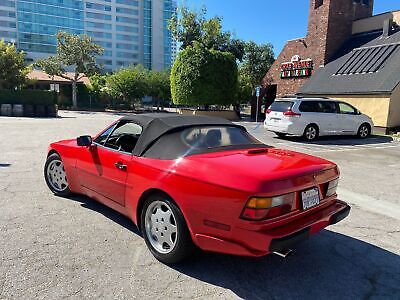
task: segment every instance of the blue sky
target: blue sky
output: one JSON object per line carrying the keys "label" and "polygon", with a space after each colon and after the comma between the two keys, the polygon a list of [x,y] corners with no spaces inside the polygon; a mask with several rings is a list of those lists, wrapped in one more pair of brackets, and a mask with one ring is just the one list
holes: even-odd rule
{"label": "blue sky", "polygon": [[[198,10],[205,4],[209,17],[217,15],[223,17],[223,24],[224,30],[228,30],[234,33],[236,37],[246,40],[253,40],[258,43],[264,43],[268,42],[273,43],[275,54],[278,55],[287,40],[305,36],[307,27],[309,0],[290,0],[288,1],[276,0],[178,0],[178,5],[184,3],[191,9]],[[400,0],[375,0],[374,10],[374,14],[395,10],[400,10]]]}

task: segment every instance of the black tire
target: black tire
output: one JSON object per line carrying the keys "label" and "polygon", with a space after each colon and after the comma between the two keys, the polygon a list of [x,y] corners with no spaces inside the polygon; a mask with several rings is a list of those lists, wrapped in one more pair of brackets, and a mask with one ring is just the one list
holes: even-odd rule
{"label": "black tire", "polygon": [[68,183],[64,188],[62,187],[58,190],[51,182],[52,178],[51,180],[49,173],[48,172],[49,167],[51,167],[52,163],[57,165],[57,161],[62,163],[62,159],[61,158],[57,153],[52,153],[54,154],[49,155],[46,161],[44,168],[44,176],[46,183],[49,188],[54,194],[58,196],[65,197],[69,196],[71,193],[71,191],[68,185]]}
{"label": "black tire", "polygon": [[275,132],[275,133],[279,138],[283,138],[287,136],[287,134],[285,133]]}
{"label": "black tire", "polygon": [[[174,264],[182,262],[195,252],[195,248],[190,233],[183,215],[179,208],[167,195],[161,194],[152,194],[145,202],[141,214],[140,227],[147,246],[155,258],[165,264]],[[176,223],[176,227],[175,246],[167,253],[163,253],[157,250],[152,244],[148,236],[148,233],[146,227],[146,211],[153,202],[163,202],[171,209]]]}
{"label": "black tire", "polygon": [[371,126],[367,123],[363,123],[359,128],[357,134],[358,137],[362,139],[364,139],[370,136],[371,134]]}
{"label": "black tire", "polygon": [[319,135],[319,130],[318,126],[314,124],[309,124],[305,129],[303,134],[303,138],[307,141],[314,141],[318,139]]}

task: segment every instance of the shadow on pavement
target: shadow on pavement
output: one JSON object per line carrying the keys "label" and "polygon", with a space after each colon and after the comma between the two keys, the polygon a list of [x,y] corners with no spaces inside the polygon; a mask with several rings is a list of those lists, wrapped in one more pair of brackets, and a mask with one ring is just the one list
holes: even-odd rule
{"label": "shadow on pavement", "polygon": [[[400,256],[396,254],[360,240],[327,230],[323,230],[297,246],[293,255],[284,259],[275,255],[270,255],[259,258],[252,258],[202,252],[201,251],[190,260],[182,264],[170,267],[188,276],[204,282],[230,290],[239,297],[246,299],[366,299],[374,298],[383,299],[400,299]],[[96,211],[139,236],[141,235],[137,228],[130,219],[88,197],[79,195],[74,195],[66,199],[80,202],[82,207]]]}
{"label": "shadow on pavement", "polygon": [[95,211],[103,215],[109,219],[129,230],[139,236],[142,236],[135,224],[128,218],[116,211],[90,198],[86,196],[74,194],[74,195],[68,197],[63,199],[72,200],[81,203],[81,207]]}
{"label": "shadow on pavement", "polygon": [[299,245],[294,254],[285,259],[272,254],[262,258],[248,258],[206,253],[202,253],[192,260],[180,266],[173,268],[188,276],[230,290],[239,297],[246,299],[365,299],[373,298],[400,299],[400,256],[360,240],[326,230],[320,233]]}
{"label": "shadow on pavement", "polygon": [[350,145],[348,146],[357,145],[366,145],[377,144],[390,143],[394,139],[388,136],[382,136],[374,135],[365,139],[361,139],[354,136],[327,136],[321,137],[316,141],[312,142],[308,142],[303,139],[299,137],[288,136],[283,138],[275,137],[278,139],[284,140],[296,143],[315,145],[336,145],[340,146]]}
{"label": "shadow on pavement", "polygon": [[0,163],[0,168],[9,167],[12,165],[8,163]]}

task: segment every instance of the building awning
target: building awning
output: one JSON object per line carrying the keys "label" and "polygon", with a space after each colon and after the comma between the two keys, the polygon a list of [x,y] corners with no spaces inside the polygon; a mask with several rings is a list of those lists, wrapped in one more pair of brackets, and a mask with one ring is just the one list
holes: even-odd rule
{"label": "building awning", "polygon": [[319,69],[304,85],[299,91],[300,94],[336,95],[343,94],[384,94],[391,93],[400,82],[400,29],[397,30],[387,37],[382,37],[382,31],[370,32],[356,35],[349,39],[338,52],[335,59],[324,67]]}
{"label": "building awning", "polygon": [[[28,79],[35,80],[40,83],[45,83],[52,84],[50,83],[67,84],[71,84],[71,81],[65,78],[58,76],[51,76],[42,71],[38,70],[33,70],[27,75]],[[84,75],[85,74],[80,74],[80,77],[82,77],[78,82],[78,83],[88,85],[90,84],[89,78]],[[72,79],[75,73],[71,72],[67,72],[66,74],[65,72],[65,76]]]}

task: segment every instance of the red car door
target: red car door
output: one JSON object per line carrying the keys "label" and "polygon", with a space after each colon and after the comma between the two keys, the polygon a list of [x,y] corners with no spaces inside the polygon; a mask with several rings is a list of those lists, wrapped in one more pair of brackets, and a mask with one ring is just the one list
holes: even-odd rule
{"label": "red car door", "polygon": [[98,136],[90,147],[82,148],[80,154],[77,158],[76,166],[78,173],[80,185],[87,189],[119,204],[125,206],[125,193],[128,164],[132,158],[132,153],[143,127],[130,122],[120,122],[113,125]]}
{"label": "red car door", "polygon": [[127,161],[131,160],[131,155],[116,151],[94,144],[93,146],[82,149],[80,157],[77,160],[77,166],[79,181],[82,186],[123,206],[125,202],[125,184],[127,176]]}

